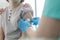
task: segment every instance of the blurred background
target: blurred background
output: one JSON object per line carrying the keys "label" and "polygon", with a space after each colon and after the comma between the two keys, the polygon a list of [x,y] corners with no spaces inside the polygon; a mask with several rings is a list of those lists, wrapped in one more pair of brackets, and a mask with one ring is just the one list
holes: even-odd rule
{"label": "blurred background", "polygon": [[[41,17],[44,6],[44,4],[45,0],[25,0],[24,4],[25,3],[29,3],[31,5],[34,12],[34,17],[37,16],[37,17]],[[5,0],[0,0],[0,8],[4,8],[8,6],[9,5],[7,1]]]}

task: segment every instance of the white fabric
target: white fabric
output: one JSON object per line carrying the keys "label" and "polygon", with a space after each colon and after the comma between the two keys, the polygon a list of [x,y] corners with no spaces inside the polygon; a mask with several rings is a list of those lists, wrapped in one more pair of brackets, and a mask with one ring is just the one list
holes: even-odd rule
{"label": "white fabric", "polygon": [[[20,4],[19,8],[18,6],[17,9],[13,10],[12,15],[10,15],[10,8],[8,6],[5,11],[1,16],[0,14],[0,24],[2,27],[4,31],[5,36],[5,40],[17,40],[21,37],[20,36],[21,31],[19,29],[17,24],[18,20],[19,18],[20,20],[20,16],[21,10],[23,10],[26,12],[28,12],[28,10],[29,9],[29,12],[30,10],[31,8],[32,11],[31,7],[30,9],[29,8],[27,9],[25,11],[23,7],[23,4]],[[10,21],[8,21],[9,17],[10,16],[11,16]],[[23,15],[24,13],[25,12],[22,13]],[[1,20],[1,18],[2,18],[2,19]]]}

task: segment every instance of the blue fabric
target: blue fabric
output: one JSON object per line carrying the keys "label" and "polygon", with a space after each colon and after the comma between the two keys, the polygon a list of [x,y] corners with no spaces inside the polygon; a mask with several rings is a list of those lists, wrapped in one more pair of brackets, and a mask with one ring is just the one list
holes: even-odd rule
{"label": "blue fabric", "polygon": [[31,21],[33,24],[34,25],[38,25],[39,19],[39,17],[35,17],[31,19]]}
{"label": "blue fabric", "polygon": [[51,18],[60,19],[60,0],[45,0],[45,3],[43,11],[43,16],[46,16]]}
{"label": "blue fabric", "polygon": [[[22,30],[22,32],[26,32],[26,29],[30,26],[31,26],[31,23],[27,20],[26,19],[22,19],[18,21],[18,28]],[[36,17],[34,19],[33,17],[30,21],[34,24],[32,24],[33,25],[38,25],[39,19],[40,18]]]}
{"label": "blue fabric", "polygon": [[19,19],[18,25],[19,29],[23,30],[22,31],[22,32],[26,32],[26,30],[30,25],[30,23],[25,19],[21,19],[20,21]]}

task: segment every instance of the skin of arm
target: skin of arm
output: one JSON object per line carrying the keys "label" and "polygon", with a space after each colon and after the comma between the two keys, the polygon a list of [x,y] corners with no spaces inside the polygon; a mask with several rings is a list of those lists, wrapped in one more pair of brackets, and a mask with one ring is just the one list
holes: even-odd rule
{"label": "skin of arm", "polygon": [[[23,18],[27,18],[25,19],[29,18],[32,18],[31,12],[29,12],[25,14]],[[22,32],[22,37],[20,38],[24,38],[28,36],[26,32],[24,32],[26,33]]]}
{"label": "skin of arm", "polygon": [[[60,32],[59,29],[60,31],[60,20],[55,19],[43,16],[42,17],[40,21],[39,26],[35,32],[34,32],[29,28],[28,30],[30,31],[27,31],[27,32],[31,39],[32,38],[36,38],[41,39],[42,38],[45,40],[49,40],[47,39],[52,40],[57,40],[58,37]],[[44,38],[45,38],[46,39],[44,39]]]}
{"label": "skin of arm", "polygon": [[0,40],[4,40],[4,33],[2,28],[0,26]]}
{"label": "skin of arm", "polygon": [[[25,15],[23,17],[23,18],[28,19],[28,18],[32,18],[32,13],[30,12],[29,12],[25,13]],[[22,31],[22,35],[21,39],[27,37],[28,36],[26,31],[25,33],[23,32]],[[29,7],[31,6],[27,3],[25,3],[24,7]]]}
{"label": "skin of arm", "polygon": [[[0,40],[4,40],[4,33],[2,27],[0,25]],[[0,8],[0,15],[3,14],[4,10],[3,8]],[[0,18],[0,20],[1,20],[1,19]]]}
{"label": "skin of arm", "polygon": [[56,39],[58,37],[60,28],[60,20],[55,19],[43,16],[42,16],[39,26],[36,32],[37,37],[38,37],[51,38]]}

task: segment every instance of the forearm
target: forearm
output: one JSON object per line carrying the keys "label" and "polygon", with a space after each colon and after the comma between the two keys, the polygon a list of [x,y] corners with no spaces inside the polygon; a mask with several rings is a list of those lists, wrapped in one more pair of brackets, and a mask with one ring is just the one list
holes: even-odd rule
{"label": "forearm", "polygon": [[26,18],[32,18],[32,14],[33,13],[29,12],[27,13],[22,17],[24,18],[28,19]]}
{"label": "forearm", "polygon": [[51,39],[52,40],[57,40],[57,38],[59,35],[60,30],[59,32],[60,28],[60,20],[47,17],[43,16],[40,21],[39,27],[37,28],[35,32],[34,32],[29,28],[27,32],[27,34],[28,34],[30,38],[42,39],[46,40],[50,39],[49,40]]}
{"label": "forearm", "polygon": [[44,17],[44,15],[41,19],[40,24],[36,32],[36,34],[37,32],[36,37],[41,38],[53,38],[53,39],[57,38],[57,37],[59,33],[60,24],[60,20],[52,19],[54,18]]}
{"label": "forearm", "polygon": [[4,37],[2,28],[0,28],[0,40],[4,40]]}
{"label": "forearm", "polygon": [[[31,12],[29,12],[27,13],[22,17],[27,19],[30,18],[28,19],[32,18],[32,16]],[[28,37],[28,35],[26,31],[24,34],[23,32],[22,38],[24,38]],[[26,30],[27,30],[27,29],[26,28]]]}

